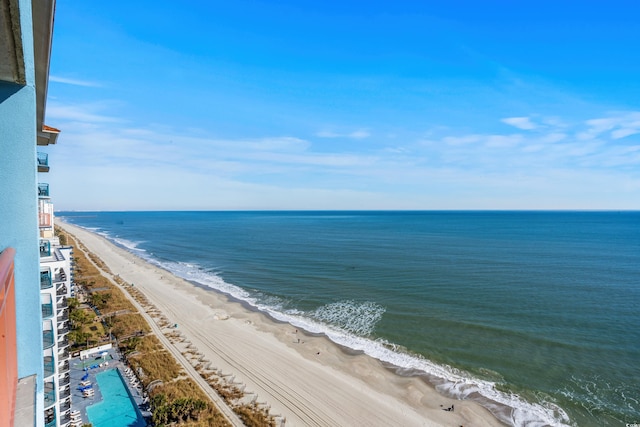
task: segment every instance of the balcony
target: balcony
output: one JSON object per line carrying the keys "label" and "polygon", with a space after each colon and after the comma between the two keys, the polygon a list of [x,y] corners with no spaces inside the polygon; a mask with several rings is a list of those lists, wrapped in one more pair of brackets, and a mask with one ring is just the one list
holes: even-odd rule
{"label": "balcony", "polygon": [[45,183],[39,183],[38,186],[38,197],[46,197],[46,198],[50,197],[49,190],[49,184]]}
{"label": "balcony", "polygon": [[67,276],[64,270],[65,269],[60,268],[59,272],[55,275],[54,280],[54,281],[59,282],[64,282],[67,280]]}
{"label": "balcony", "polygon": [[63,400],[67,398],[71,395],[71,391],[68,387],[61,390],[60,391],[59,396],[60,400]]}
{"label": "balcony", "polygon": [[68,348],[64,348],[64,349],[59,351],[58,356],[59,359],[68,359],[69,357],[69,353]]}
{"label": "balcony", "polygon": [[44,319],[48,319],[53,316],[54,313],[53,308],[53,300],[49,294],[43,294],[41,295],[42,307],[42,318]]}
{"label": "balcony", "polygon": [[64,338],[57,343],[59,351],[69,346],[69,342],[66,336]]}
{"label": "balcony", "polygon": [[65,362],[58,366],[58,372],[62,374],[68,372],[70,369],[69,361],[67,359]]}
{"label": "balcony", "polygon": [[37,155],[38,172],[49,172],[48,157],[48,153],[38,152]]}
{"label": "balcony", "polygon": [[60,402],[60,409],[61,413],[63,413],[71,409],[71,403],[70,401]]}
{"label": "balcony", "polygon": [[45,382],[44,387],[44,400],[45,408],[52,406],[56,401],[56,395],[55,384],[52,382]]}
{"label": "balcony", "polygon": [[63,284],[62,286],[58,286],[56,292],[56,296],[65,296],[68,294],[66,285],[65,287]]}
{"label": "balcony", "polygon": [[59,310],[64,309],[68,307],[68,302],[66,296],[62,296],[56,298],[57,309]]}
{"label": "balcony", "polygon": [[55,362],[53,357],[49,356],[45,357],[44,356],[44,360],[43,364],[44,368],[44,378],[48,377],[52,375],[56,372],[56,367]]}
{"label": "balcony", "polygon": [[59,325],[58,324],[57,332],[59,336],[65,334],[66,334],[69,332],[69,328],[67,322],[64,322]]}
{"label": "balcony", "polygon": [[53,331],[49,330],[43,332],[43,348],[46,349],[53,347],[54,343],[55,344]]}
{"label": "balcony", "polygon": [[61,414],[59,424],[62,427],[70,427],[69,422],[70,424],[71,420],[70,414],[66,413],[67,414]]}
{"label": "balcony", "polygon": [[[55,408],[50,408],[46,410],[45,411],[45,427],[54,427],[57,425],[56,418]],[[47,406],[46,399],[46,393],[45,396],[45,407]]]}
{"label": "balcony", "polygon": [[42,317],[43,319],[47,319],[52,317],[54,313],[53,306],[52,302],[45,302],[41,304],[42,312]]}
{"label": "balcony", "polygon": [[65,308],[65,309],[58,312],[57,319],[60,323],[60,321],[65,321],[69,319],[69,310]]}
{"label": "balcony", "polygon": [[46,257],[51,256],[51,245],[49,241],[47,240],[40,240],[39,245],[40,257]]}
{"label": "balcony", "polygon": [[60,377],[59,380],[59,385],[60,387],[68,385],[70,382],[70,375],[68,374],[65,375]]}
{"label": "balcony", "polygon": [[53,284],[50,271],[41,271],[40,274],[40,286],[41,290],[50,289],[53,285]]}

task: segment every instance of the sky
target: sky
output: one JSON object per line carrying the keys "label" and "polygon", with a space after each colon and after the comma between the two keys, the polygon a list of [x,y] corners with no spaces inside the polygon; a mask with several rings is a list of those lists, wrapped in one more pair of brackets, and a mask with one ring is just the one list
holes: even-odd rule
{"label": "sky", "polygon": [[46,147],[52,171],[39,179],[48,182],[56,210],[104,210],[475,209],[559,209],[640,210],[640,1],[606,1],[366,1],[355,0],[183,1],[149,0],[97,2],[58,0],[56,10],[45,123],[62,130],[57,145]]}

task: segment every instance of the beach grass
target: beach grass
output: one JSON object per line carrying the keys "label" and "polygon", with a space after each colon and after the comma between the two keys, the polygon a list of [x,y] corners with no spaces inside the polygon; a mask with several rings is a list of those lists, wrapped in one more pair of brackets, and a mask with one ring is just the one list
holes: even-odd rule
{"label": "beach grass", "polygon": [[[101,273],[97,267],[105,271],[106,266],[71,236],[59,231],[69,243],[79,250],[74,251],[74,257],[76,276],[76,285],[83,288],[88,296],[86,301],[100,312],[100,316],[93,310],[76,300],[71,301],[71,318],[76,320],[76,327],[70,337],[83,340],[74,343],[76,348],[83,346],[102,344],[100,337],[104,337],[108,327],[125,354],[135,354],[127,359],[139,374],[141,382],[146,386],[158,379],[162,384],[149,392],[150,397],[165,396],[155,401],[164,403],[151,408],[153,416],[157,418],[157,414],[182,414],[178,419],[166,419],[187,426],[198,427],[202,426],[225,427],[230,425],[221,413],[198,387],[192,379],[186,377],[185,373],[175,360],[164,348],[156,337],[148,334],[151,328],[124,294],[105,277]],[[195,402],[195,407],[188,407],[185,402]],[[189,408],[188,412],[180,413],[180,409]],[[102,322],[95,321],[100,317]]]}
{"label": "beach grass", "polygon": [[[305,334],[302,346],[295,329],[229,299],[226,295],[194,285],[114,245],[102,237],[64,222],[61,227],[83,240],[77,248],[94,250],[113,270],[95,256],[88,258],[95,269],[85,280],[95,293],[108,291],[97,276],[102,275],[136,307],[153,332],[139,334],[134,327],[126,327],[131,336],[118,335],[118,343],[153,399],[151,406],[159,424],[216,425],[215,416],[207,418],[198,401],[205,393],[235,426],[275,427],[285,422],[292,425],[368,425],[372,426],[421,425],[432,427],[451,425],[479,425],[496,427],[503,425],[484,408],[474,402],[454,400],[441,395],[421,378],[398,376],[377,360],[364,355],[347,354],[325,337]],[[152,336],[161,342],[181,368],[177,377],[160,379],[161,359],[144,366],[135,361],[147,354],[164,355]],[[137,312],[126,310],[110,312],[108,323],[114,325],[117,318]],[[169,421],[166,417],[171,411],[181,415]],[[108,297],[103,310],[108,311],[112,297]],[[455,413],[441,410],[456,405]]]}
{"label": "beach grass", "polygon": [[[76,286],[81,286],[86,293],[85,300],[93,309],[74,301],[73,306],[76,313],[81,309],[86,315],[75,315],[83,319],[79,333],[73,336],[80,338],[91,338],[80,342],[75,342],[76,346],[101,344],[99,337],[104,337],[107,329],[115,339],[121,351],[145,388],[154,383],[154,387],[148,390],[154,422],[158,425],[173,423],[188,426],[228,426],[226,419],[153,334],[147,321],[138,313],[136,308],[112,281],[123,287],[162,328],[171,328],[171,324],[148,300],[135,286],[114,275],[102,260],[92,253],[72,236],[58,230],[59,235],[79,250],[74,252],[76,271]],[[248,427],[275,427],[275,421],[267,409],[254,402],[243,402],[244,394],[236,385],[205,370],[201,355],[194,349],[186,349],[183,353],[209,385],[215,390]],[[179,342],[179,335],[170,330],[165,333],[175,343]]]}

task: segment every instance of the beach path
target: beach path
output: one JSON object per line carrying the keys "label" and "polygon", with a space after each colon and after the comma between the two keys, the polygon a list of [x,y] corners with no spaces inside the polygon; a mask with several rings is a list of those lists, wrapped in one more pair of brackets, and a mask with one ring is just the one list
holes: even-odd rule
{"label": "beach path", "polygon": [[[288,325],[277,322],[262,313],[253,311],[217,292],[197,286],[173,275],[112,244],[101,236],[63,222],[60,226],[75,236],[107,265],[112,272],[141,291],[169,321],[178,325],[178,330],[216,369],[227,375],[258,402],[263,404],[287,426],[503,426],[487,410],[474,402],[454,400],[441,395],[431,386],[417,377],[402,377],[385,368],[379,361],[368,356],[348,354],[325,337],[311,336]],[[175,345],[164,341],[174,355],[181,352]],[[197,381],[199,376],[196,372],[187,370]],[[455,412],[442,411],[453,404]]]}

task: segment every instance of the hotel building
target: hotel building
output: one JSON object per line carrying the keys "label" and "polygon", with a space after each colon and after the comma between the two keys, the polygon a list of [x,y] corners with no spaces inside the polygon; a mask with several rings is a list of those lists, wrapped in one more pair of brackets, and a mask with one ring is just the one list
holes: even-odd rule
{"label": "hotel building", "polygon": [[38,184],[38,172],[48,172],[48,160],[44,149],[39,155],[37,147],[55,143],[59,131],[44,125],[55,4],[55,0],[0,0],[0,426],[67,426],[69,392],[66,309],[66,299],[71,293],[71,248],[60,246],[53,234],[53,212],[47,184]]}
{"label": "hotel building", "polygon": [[[53,207],[49,191],[49,185],[45,182],[38,182],[38,207],[41,305],[42,311],[44,402],[44,415],[45,427],[65,427],[70,424],[71,396],[71,384],[69,360],[69,344],[67,336],[70,329],[68,299],[73,293],[73,247],[60,245],[59,238],[55,236]],[[43,137],[38,139],[38,145],[46,145],[55,143],[59,130],[45,126],[41,133]],[[43,173],[49,172],[48,157],[45,152],[38,152],[38,172]]]}

